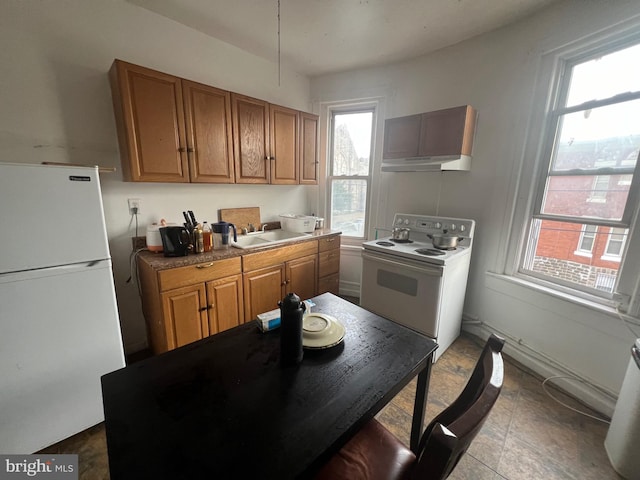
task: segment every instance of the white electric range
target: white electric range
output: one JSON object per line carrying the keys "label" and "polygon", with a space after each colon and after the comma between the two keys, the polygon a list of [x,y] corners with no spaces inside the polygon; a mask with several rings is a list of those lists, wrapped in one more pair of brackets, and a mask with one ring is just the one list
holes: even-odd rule
{"label": "white electric range", "polygon": [[[435,362],[459,335],[476,221],[468,219],[396,213],[392,227],[410,228],[409,240],[395,240],[389,237],[368,241],[363,244],[362,258],[361,305],[365,308],[435,339],[439,346],[434,357]],[[435,248],[428,234],[445,234],[458,236],[458,246],[454,249],[444,250]]]}

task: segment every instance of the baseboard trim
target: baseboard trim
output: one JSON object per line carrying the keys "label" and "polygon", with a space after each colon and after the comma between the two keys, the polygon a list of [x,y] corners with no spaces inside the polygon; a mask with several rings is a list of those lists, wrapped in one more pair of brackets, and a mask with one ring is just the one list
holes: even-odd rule
{"label": "baseboard trim", "polygon": [[339,291],[340,295],[350,296],[355,297],[360,297],[360,282],[352,282],[340,280]]}
{"label": "baseboard trim", "polygon": [[507,334],[485,323],[463,315],[462,329],[485,340],[493,333],[507,339],[503,351],[507,355],[539,377],[546,378],[558,375],[567,375],[575,377],[577,381],[560,379],[557,383],[553,381],[548,382],[571,397],[610,419],[613,413],[617,399],[616,393],[611,392],[587,379],[565,366],[547,359],[531,348],[525,345],[519,340],[511,337]]}

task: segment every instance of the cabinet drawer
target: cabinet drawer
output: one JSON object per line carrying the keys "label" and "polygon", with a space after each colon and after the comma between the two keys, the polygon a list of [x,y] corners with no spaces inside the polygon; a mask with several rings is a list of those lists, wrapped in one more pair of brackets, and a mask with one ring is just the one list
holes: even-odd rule
{"label": "cabinet drawer", "polygon": [[159,289],[161,292],[180,287],[217,279],[241,273],[241,257],[228,258],[211,262],[159,271],[158,276]]}
{"label": "cabinet drawer", "polygon": [[330,292],[336,295],[340,294],[339,293],[339,274],[338,273],[330,275],[320,278],[318,284],[318,293],[319,295],[326,292]]}
{"label": "cabinet drawer", "polygon": [[323,252],[319,254],[319,277],[322,277],[339,272],[340,262],[340,250],[330,250],[332,251]]}
{"label": "cabinet drawer", "polygon": [[342,236],[338,235],[333,236],[319,239],[319,252],[323,252],[326,251],[340,248],[340,243],[341,237]]}
{"label": "cabinet drawer", "polygon": [[266,251],[249,254],[242,257],[243,265],[243,271],[246,272],[283,263],[289,260],[309,255],[317,254],[318,250],[318,241],[314,240],[298,244],[290,245]]}

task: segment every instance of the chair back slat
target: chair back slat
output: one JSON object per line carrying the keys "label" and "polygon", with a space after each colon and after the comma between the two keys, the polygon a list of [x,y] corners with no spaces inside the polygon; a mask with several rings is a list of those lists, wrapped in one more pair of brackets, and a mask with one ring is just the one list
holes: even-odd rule
{"label": "chair back slat", "polygon": [[492,334],[485,346],[470,378],[462,392],[454,402],[436,417],[426,428],[419,445],[417,463],[411,473],[412,480],[443,480],[447,478],[483,425],[498,397],[504,380],[504,367],[501,352],[504,344],[504,340]]}

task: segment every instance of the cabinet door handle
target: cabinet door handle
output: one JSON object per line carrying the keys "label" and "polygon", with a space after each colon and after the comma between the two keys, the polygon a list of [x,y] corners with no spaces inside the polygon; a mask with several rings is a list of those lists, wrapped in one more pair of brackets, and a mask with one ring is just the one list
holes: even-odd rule
{"label": "cabinet door handle", "polygon": [[198,310],[201,312],[203,312],[211,309],[212,307],[213,309],[213,305],[207,305],[204,307],[202,307]]}
{"label": "cabinet door handle", "polygon": [[179,147],[178,150],[178,152],[185,152],[185,148],[183,147]]}
{"label": "cabinet door handle", "polygon": [[187,149],[187,153],[188,152],[190,153],[195,151],[196,150],[192,147],[188,147]]}
{"label": "cabinet door handle", "polygon": [[198,269],[202,269],[209,268],[213,266],[214,266],[214,262],[211,262],[207,264],[196,265],[197,270]]}
{"label": "cabinet door handle", "polygon": [[327,239],[326,238],[326,242],[332,242],[336,240],[336,237],[331,238]]}

